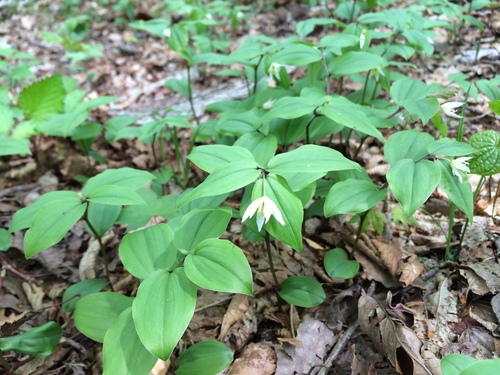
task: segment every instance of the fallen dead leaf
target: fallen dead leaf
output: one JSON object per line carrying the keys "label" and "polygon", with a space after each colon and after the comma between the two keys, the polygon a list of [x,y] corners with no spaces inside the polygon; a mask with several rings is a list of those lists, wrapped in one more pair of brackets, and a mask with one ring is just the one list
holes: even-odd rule
{"label": "fallen dead leaf", "polygon": [[249,296],[241,294],[237,294],[233,296],[233,297],[228,307],[223,319],[219,336],[219,341],[223,338],[234,324],[244,318],[245,314],[249,307]]}
{"label": "fallen dead leaf", "polygon": [[276,354],[269,346],[261,342],[259,343],[250,343],[245,349],[242,356],[234,361],[230,368],[229,367],[228,375],[273,375],[276,368]]}

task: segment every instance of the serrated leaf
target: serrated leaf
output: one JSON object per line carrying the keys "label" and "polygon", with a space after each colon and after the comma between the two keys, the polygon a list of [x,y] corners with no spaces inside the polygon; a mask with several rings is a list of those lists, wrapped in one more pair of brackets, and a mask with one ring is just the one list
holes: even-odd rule
{"label": "serrated leaf", "polygon": [[28,231],[26,232],[24,241],[26,258],[29,258],[35,254],[46,249],[62,240],[66,234],[77,221],[81,219],[85,212],[87,205],[81,202],[80,198],[75,193],[76,197],[72,197],[62,201],[57,201],[49,203],[42,207],[35,215]]}
{"label": "serrated leaf", "polygon": [[33,119],[42,120],[62,111],[64,107],[64,102],[65,92],[60,73],[57,73],[52,76],[34,83],[22,90],[19,95],[18,102],[19,107],[23,112],[26,119]]}
{"label": "serrated leaf", "polygon": [[500,173],[500,134],[493,130],[487,130],[475,134],[469,139],[468,144],[480,151],[473,155],[472,159],[469,160],[469,166],[471,173],[477,174],[483,176],[490,176],[494,174]]}
{"label": "serrated leaf", "polygon": [[401,204],[407,217],[411,217],[429,197],[439,183],[441,175],[440,168],[434,163],[428,160],[423,160],[416,163],[411,159],[403,159],[396,162],[391,168],[387,174],[387,180],[394,196]]}
{"label": "serrated leaf", "polygon": [[158,359],[146,349],[138,337],[134,324],[132,314],[132,309],[128,308],[120,314],[117,320],[108,330],[104,338],[103,353],[103,360],[104,368],[103,375],[113,375],[117,374],[130,375],[147,374],[151,371],[157,360]]}
{"label": "serrated leaf", "polygon": [[321,285],[317,280],[310,277],[300,276],[292,276],[294,277],[289,277],[282,282],[278,294],[287,302],[296,306],[305,307],[313,307],[322,303],[326,297],[325,293]]}
{"label": "serrated leaf", "polygon": [[324,213],[326,217],[342,214],[353,213],[359,213],[367,211],[372,208],[387,195],[387,189],[379,189],[371,181],[367,181],[355,179],[349,179],[337,183],[331,188],[326,198],[324,209]]}
{"label": "serrated leaf", "polygon": [[111,326],[115,323],[122,312],[131,306],[134,299],[114,292],[102,292],[88,295],[79,300],[76,305],[74,317],[75,324],[79,331],[93,340],[102,343],[106,333]]}
{"label": "serrated leaf", "polygon": [[140,279],[145,279],[154,272],[158,270],[167,270],[171,268],[176,258],[177,251],[173,245],[173,240],[174,234],[172,230],[168,225],[161,223],[135,232],[126,234],[122,240],[119,249],[120,258],[124,266],[131,274]]}
{"label": "serrated leaf", "polygon": [[159,270],[152,274],[141,283],[132,307],[135,326],[142,343],[152,354],[163,360],[167,360],[183,335],[194,313],[196,301],[196,285],[190,281],[184,272],[184,268],[177,268],[171,273],[164,270]]}
{"label": "serrated leaf", "polygon": [[237,293],[252,295],[253,288],[252,275],[251,269],[241,249],[240,249],[229,241],[211,238],[203,241],[185,258],[184,266],[187,277],[194,283],[203,288],[220,292]]}

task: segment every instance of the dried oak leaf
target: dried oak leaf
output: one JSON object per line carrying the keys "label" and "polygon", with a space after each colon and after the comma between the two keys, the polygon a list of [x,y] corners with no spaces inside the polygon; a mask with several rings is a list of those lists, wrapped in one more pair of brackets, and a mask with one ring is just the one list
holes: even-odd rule
{"label": "dried oak leaf", "polygon": [[230,368],[229,367],[228,375],[273,375],[276,368],[276,354],[270,347],[263,343],[251,343],[245,349],[242,356],[234,361]]}

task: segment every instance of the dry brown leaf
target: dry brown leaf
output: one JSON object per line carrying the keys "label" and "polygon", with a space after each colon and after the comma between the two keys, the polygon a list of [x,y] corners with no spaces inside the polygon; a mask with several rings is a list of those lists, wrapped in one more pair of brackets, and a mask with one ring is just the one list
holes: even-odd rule
{"label": "dry brown leaf", "polygon": [[228,307],[223,319],[219,336],[218,341],[225,337],[230,328],[237,322],[243,319],[249,307],[249,296],[241,294],[237,294],[233,296],[233,297]]}
{"label": "dry brown leaf", "polygon": [[492,262],[480,262],[478,263],[472,263],[467,265],[467,267],[473,270],[477,275],[483,279],[489,289],[489,292],[496,293],[500,291],[500,264]]}
{"label": "dry brown leaf", "polygon": [[235,360],[229,369],[228,375],[273,375],[276,368],[276,354],[270,347],[260,341],[259,343],[252,343],[247,346],[241,357]]}
{"label": "dry brown leaf", "polygon": [[42,308],[42,304],[45,293],[43,290],[43,288],[34,284],[28,284],[27,282],[23,282],[22,285],[24,291],[27,298],[33,309],[34,310],[38,310]]}
{"label": "dry brown leaf", "polygon": [[278,340],[279,341],[283,343],[287,343],[292,345],[297,346],[303,347],[303,345],[302,341],[301,341],[296,338],[283,338],[279,337]]}

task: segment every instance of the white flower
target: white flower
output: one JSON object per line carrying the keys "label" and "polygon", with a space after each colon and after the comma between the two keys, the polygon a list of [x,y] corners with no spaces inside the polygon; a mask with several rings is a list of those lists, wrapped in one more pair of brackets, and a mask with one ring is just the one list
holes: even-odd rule
{"label": "white flower", "polygon": [[380,75],[385,76],[384,72],[380,67],[376,67],[372,69],[371,72],[372,75],[376,81],[377,83],[379,80]]}
{"label": "white flower", "polygon": [[429,44],[434,45],[434,42],[432,38],[428,37],[427,38],[428,43],[431,43]]}
{"label": "white flower", "polygon": [[269,68],[268,70],[268,74],[270,78],[276,78],[278,81],[280,77],[280,72],[281,68],[283,65],[276,63],[272,63]]}
{"label": "white flower", "polygon": [[461,118],[463,117],[457,114],[456,113],[457,109],[461,107],[466,103],[463,102],[448,102],[441,105],[441,108],[445,114],[451,117],[457,118]]}
{"label": "white flower", "polygon": [[269,99],[264,103],[263,104],[263,109],[271,109],[273,106],[276,100],[270,99]]}
{"label": "white flower", "polygon": [[261,197],[254,200],[247,208],[244,213],[242,220],[243,222],[249,218],[254,216],[255,213],[257,213],[256,220],[259,231],[262,229],[263,224],[268,222],[272,215],[281,225],[285,225],[282,215],[277,206],[271,199],[264,195]]}
{"label": "white flower", "polygon": [[365,28],[361,33],[360,36],[359,40],[360,44],[360,49],[363,49],[363,47],[365,43],[367,31]]}
{"label": "white flower", "polygon": [[163,35],[168,38],[171,36],[171,30],[170,28],[167,28],[163,31]]}
{"label": "white flower", "polygon": [[245,16],[243,12],[239,11],[238,13],[237,11],[236,17],[238,20],[242,20],[244,17]]}
{"label": "white flower", "polygon": [[473,157],[461,157],[455,159],[450,162],[450,164],[452,168],[452,173],[459,178],[460,183],[462,183],[462,176],[460,172],[459,171],[465,172],[469,174],[470,170],[468,166],[468,161]]}

